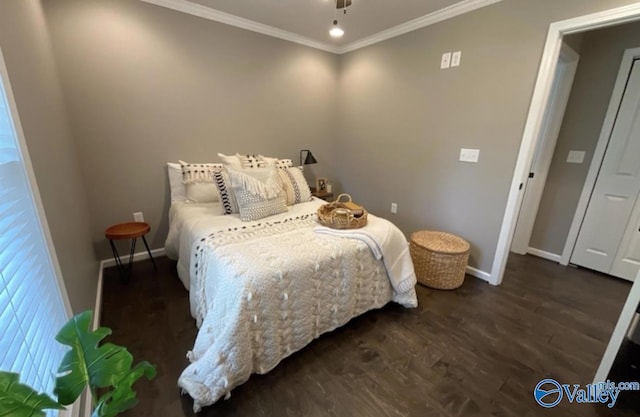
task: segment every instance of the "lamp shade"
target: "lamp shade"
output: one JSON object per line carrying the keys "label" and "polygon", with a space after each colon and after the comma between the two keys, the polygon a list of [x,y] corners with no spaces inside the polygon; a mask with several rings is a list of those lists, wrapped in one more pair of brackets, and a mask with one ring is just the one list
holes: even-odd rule
{"label": "lamp shade", "polygon": [[[300,161],[301,165],[306,165],[315,164],[318,162],[317,161],[313,155],[310,150],[301,150],[300,153]],[[303,156],[303,152],[306,152],[306,156],[304,159],[304,163],[302,156]]]}
{"label": "lamp shade", "polygon": [[304,164],[307,165],[312,164],[316,164],[317,162],[317,161],[311,152],[309,151],[305,159]]}

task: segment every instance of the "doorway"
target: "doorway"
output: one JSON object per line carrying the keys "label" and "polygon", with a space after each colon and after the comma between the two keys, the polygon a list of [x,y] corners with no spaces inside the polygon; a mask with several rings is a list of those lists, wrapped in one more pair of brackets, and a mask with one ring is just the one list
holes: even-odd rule
{"label": "doorway", "polygon": [[524,195],[522,188],[527,179],[542,126],[545,112],[551,90],[564,36],[634,22],[640,19],[640,4],[630,5],[554,23],[550,26],[526,123],[508,198],[489,281],[498,286],[502,281],[516,226]]}
{"label": "doorway", "polygon": [[549,171],[567,106],[579,60],[579,54],[565,42],[563,42],[544,119],[534,157],[527,180],[524,184],[524,196],[514,235],[511,251],[523,255],[528,253],[549,258],[544,252],[530,246],[531,239],[539,207],[543,194]]}
{"label": "doorway", "polygon": [[564,250],[569,255],[572,263],[625,279],[633,281],[640,270],[640,208],[639,199],[640,191],[640,47],[625,52],[598,145],[598,149],[590,168],[591,178],[595,177],[595,182],[586,181],[583,191],[583,200],[588,201],[585,208],[579,207],[574,218],[572,228],[578,231],[575,241],[568,238]]}
{"label": "doorway", "polygon": [[[584,58],[579,67],[577,79],[567,104],[567,86],[562,83],[564,73],[569,86],[576,68],[568,75],[567,46],[563,44],[550,98],[529,178],[524,189],[524,198],[513,241],[512,251],[521,254],[529,253],[566,265],[572,263],[632,281],[640,268],[640,205],[634,210],[640,187],[640,119],[636,122],[640,102],[640,61],[634,63],[640,56],[640,48],[627,48],[632,45],[638,46],[639,22],[567,37],[567,41],[584,51]],[[559,127],[552,126],[559,121],[563,124],[558,142]]]}

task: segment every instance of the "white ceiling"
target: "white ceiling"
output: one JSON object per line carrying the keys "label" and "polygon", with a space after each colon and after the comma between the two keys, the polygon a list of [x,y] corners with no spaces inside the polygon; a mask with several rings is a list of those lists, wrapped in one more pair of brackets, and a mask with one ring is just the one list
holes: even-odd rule
{"label": "white ceiling", "polygon": [[[423,27],[502,0],[353,0],[353,4],[348,7],[346,16],[339,11],[336,15],[335,0],[141,0],[151,3],[262,33],[336,53],[342,53]],[[331,38],[328,32],[332,25],[335,15],[346,34],[340,39]]]}

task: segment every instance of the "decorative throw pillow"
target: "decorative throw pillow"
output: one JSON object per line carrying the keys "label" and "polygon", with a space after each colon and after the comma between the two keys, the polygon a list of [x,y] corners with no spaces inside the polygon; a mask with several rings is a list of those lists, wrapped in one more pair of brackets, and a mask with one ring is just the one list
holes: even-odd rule
{"label": "decorative throw pillow", "polygon": [[[242,168],[262,168],[271,165],[269,159],[274,159],[276,158],[266,158],[262,155],[250,154],[242,155],[237,153],[236,156],[240,161]],[[273,161],[275,164],[275,160]]]}
{"label": "decorative throw pillow", "polygon": [[265,168],[258,168],[238,170],[228,169],[229,175],[237,201],[241,221],[254,221],[266,217],[288,211],[287,210],[285,198],[276,168],[272,166]]}
{"label": "decorative throw pillow", "polygon": [[237,155],[227,155],[220,153],[218,153],[218,155],[222,161],[224,165],[236,169],[240,169],[243,167],[240,158],[239,159]]}
{"label": "decorative throw pillow", "polygon": [[304,177],[302,167],[292,167],[288,168],[277,169],[280,177],[286,196],[286,201],[287,205],[292,205],[312,200],[311,199],[311,194],[309,186]]}
{"label": "decorative throw pillow", "polygon": [[223,164],[206,163],[200,164],[188,163],[183,161],[179,161],[182,169],[182,183],[184,184],[187,200],[197,203],[203,203],[219,201],[219,194],[212,178],[212,174],[223,169]]}
{"label": "decorative throw pillow", "polygon": [[276,167],[281,169],[293,167],[293,163],[291,159],[277,159],[276,163]]}
{"label": "decorative throw pillow", "polygon": [[222,207],[222,213],[223,215],[238,213],[239,211],[235,193],[232,187],[228,172],[225,169],[212,173],[212,177],[219,194]]}

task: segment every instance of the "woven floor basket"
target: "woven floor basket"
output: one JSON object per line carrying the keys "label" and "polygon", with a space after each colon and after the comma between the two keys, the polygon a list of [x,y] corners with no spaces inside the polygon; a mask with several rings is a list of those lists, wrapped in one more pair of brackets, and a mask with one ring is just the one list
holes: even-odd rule
{"label": "woven floor basket", "polygon": [[433,231],[418,231],[411,234],[410,251],[418,282],[432,288],[447,290],[458,288],[463,284],[469,255],[470,245],[464,239],[448,233]]}

